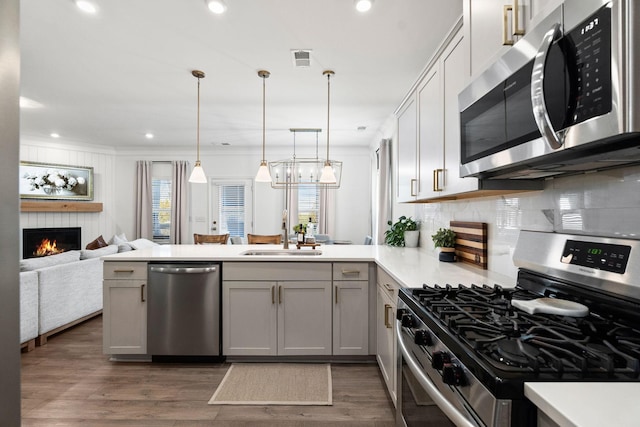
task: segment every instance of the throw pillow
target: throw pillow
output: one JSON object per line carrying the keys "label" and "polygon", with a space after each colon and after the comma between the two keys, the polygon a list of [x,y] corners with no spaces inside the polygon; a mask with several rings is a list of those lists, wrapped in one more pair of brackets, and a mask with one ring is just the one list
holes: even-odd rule
{"label": "throw pillow", "polygon": [[122,243],[117,245],[118,248],[118,252],[124,252],[131,251],[132,249],[131,245],[127,243]]}
{"label": "throw pillow", "polygon": [[158,246],[158,244],[154,242],[147,239],[141,238],[127,243],[134,249],[140,249],[147,248],[155,246]]}
{"label": "throw pillow", "polygon": [[95,239],[91,242],[87,244],[86,249],[93,250],[101,248],[108,246],[108,245],[101,234],[100,236]]}
{"label": "throw pillow", "polygon": [[80,251],[80,260],[96,258],[117,253],[118,251],[118,245],[108,245],[108,246],[97,249],[92,250],[86,249]]}
{"label": "throw pillow", "polygon": [[126,237],[125,233],[122,233],[118,235],[115,235],[110,239],[108,243],[111,244],[120,244],[125,243],[128,241]]}
{"label": "throw pillow", "polygon": [[30,271],[61,264],[71,263],[80,259],[80,251],[74,250],[44,257],[24,259],[20,261],[20,271]]}

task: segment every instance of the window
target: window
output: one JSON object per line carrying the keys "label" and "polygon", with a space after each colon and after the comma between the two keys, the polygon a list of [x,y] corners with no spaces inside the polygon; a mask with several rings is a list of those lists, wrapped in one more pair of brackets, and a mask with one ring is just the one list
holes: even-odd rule
{"label": "window", "polygon": [[320,193],[321,187],[314,185],[300,185],[298,188],[298,224],[307,224],[310,217],[315,225],[314,230],[319,222],[320,212]]}
{"label": "window", "polygon": [[152,209],[153,231],[153,240],[157,242],[168,242],[170,238],[171,216],[171,203],[172,183],[171,179],[165,178],[152,178]]}
{"label": "window", "polygon": [[218,216],[220,221],[220,234],[230,234],[230,236],[236,236],[241,237],[245,235],[245,184],[225,184],[219,186],[218,192],[219,198],[218,204],[219,208]]}

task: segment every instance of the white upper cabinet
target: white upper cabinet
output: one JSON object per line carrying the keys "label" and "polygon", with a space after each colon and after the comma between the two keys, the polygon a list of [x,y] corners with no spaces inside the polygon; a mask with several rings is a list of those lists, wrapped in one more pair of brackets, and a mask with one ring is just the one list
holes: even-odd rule
{"label": "white upper cabinet", "polygon": [[440,67],[436,64],[425,77],[418,89],[418,112],[419,142],[418,146],[419,156],[419,170],[418,199],[434,197],[442,189],[437,187],[438,175],[442,173],[444,162],[443,132],[444,120],[444,111],[442,107],[442,79]]}
{"label": "white upper cabinet", "polygon": [[398,202],[407,202],[416,200],[418,188],[417,151],[417,104],[415,94],[412,94],[407,100],[399,112],[397,118],[398,149],[397,174],[397,198]]}
{"label": "white upper cabinet", "polygon": [[463,8],[465,37],[469,44],[469,55],[471,75],[475,77],[498,59],[507,49],[518,41],[533,26],[561,4],[563,0],[464,0]]}

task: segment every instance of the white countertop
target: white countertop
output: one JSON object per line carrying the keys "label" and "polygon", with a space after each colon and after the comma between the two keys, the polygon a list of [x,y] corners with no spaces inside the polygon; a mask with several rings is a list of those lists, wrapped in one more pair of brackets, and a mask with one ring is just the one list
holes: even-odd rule
{"label": "white countertop", "polygon": [[[424,284],[456,285],[461,284],[499,284],[505,287],[514,287],[516,279],[461,263],[452,263],[440,262],[432,254],[418,248],[408,248],[372,245],[323,245],[316,247],[323,253],[317,256],[305,255],[270,255],[248,256],[241,253],[251,250],[265,250],[282,249],[282,245],[160,245],[148,248],[120,253],[103,257],[104,261],[171,261],[175,262],[192,261],[213,261],[228,262],[232,261],[255,262],[265,261],[328,262],[374,262],[382,268],[404,287],[420,287]],[[297,249],[292,244],[290,251],[295,252],[309,251],[310,248]]]}
{"label": "white countertop", "polygon": [[537,382],[539,383],[525,383],[525,396],[559,426],[594,427],[612,426],[621,427],[636,427],[640,425],[640,406],[638,402],[640,395],[640,383],[590,383],[574,382],[557,383]]}

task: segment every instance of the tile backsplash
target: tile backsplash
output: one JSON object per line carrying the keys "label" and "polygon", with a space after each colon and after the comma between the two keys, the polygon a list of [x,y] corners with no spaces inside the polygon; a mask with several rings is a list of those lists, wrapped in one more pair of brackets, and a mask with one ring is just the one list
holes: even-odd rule
{"label": "tile backsplash", "polygon": [[589,235],[611,236],[640,239],[640,166],[629,167],[547,180],[544,191],[517,194],[507,196],[464,200],[440,203],[417,204],[415,217],[421,220],[420,246],[436,254],[430,237],[439,227],[448,227],[450,220],[488,222],[489,244],[488,269],[516,278],[517,270],[512,261],[512,256],[520,230],[530,230]]}

